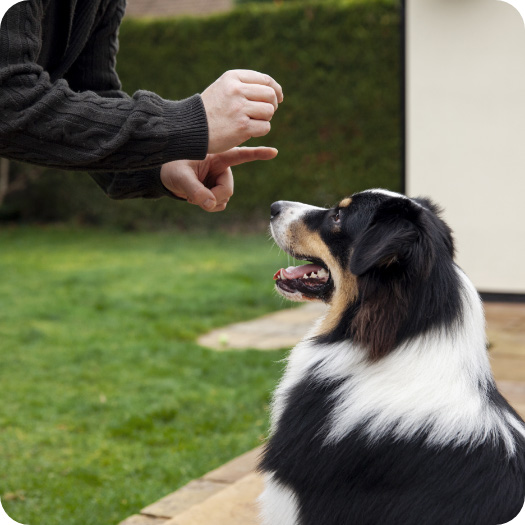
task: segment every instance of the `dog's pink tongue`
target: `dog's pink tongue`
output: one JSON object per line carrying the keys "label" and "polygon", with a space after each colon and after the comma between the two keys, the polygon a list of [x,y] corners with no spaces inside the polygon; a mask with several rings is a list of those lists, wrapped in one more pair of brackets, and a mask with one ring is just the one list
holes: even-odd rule
{"label": "dog's pink tongue", "polygon": [[295,267],[292,266],[285,269],[282,269],[277,272],[274,277],[275,281],[280,273],[282,278],[289,279],[298,279],[302,278],[306,274],[308,274],[322,270],[321,266],[313,264],[308,264]]}

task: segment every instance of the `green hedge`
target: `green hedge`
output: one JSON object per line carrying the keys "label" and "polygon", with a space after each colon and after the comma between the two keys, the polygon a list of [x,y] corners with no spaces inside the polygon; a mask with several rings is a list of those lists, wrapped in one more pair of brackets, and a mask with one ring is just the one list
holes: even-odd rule
{"label": "green hedge", "polygon": [[225,14],[204,18],[125,20],[120,33],[120,50],[117,66],[125,91],[131,93],[138,89],[152,90],[166,98],[179,99],[203,90],[226,70],[240,68],[260,70],[271,75],[283,86],[285,98],[273,120],[271,133],[266,138],[250,141],[251,145],[265,144],[277,147],[280,152],[277,160],[240,166],[235,169],[236,193],[226,212],[211,217],[193,206],[167,199],[151,202],[115,202],[103,197],[86,175],[49,172],[21,198],[8,201],[9,215],[29,219],[77,220],[126,227],[173,225],[184,227],[208,225],[254,224],[267,218],[270,204],[277,199],[297,200],[319,205],[329,205],[344,195],[366,188],[379,186],[399,191],[401,183],[400,88],[400,13],[398,3],[393,0],[362,0],[248,5]]}

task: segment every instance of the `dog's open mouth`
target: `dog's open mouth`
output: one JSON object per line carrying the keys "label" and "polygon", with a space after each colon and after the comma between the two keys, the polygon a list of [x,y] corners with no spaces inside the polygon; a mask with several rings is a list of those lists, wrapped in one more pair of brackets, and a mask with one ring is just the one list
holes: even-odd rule
{"label": "dog's open mouth", "polygon": [[291,295],[300,300],[317,299],[323,299],[330,293],[332,286],[330,272],[325,268],[318,264],[313,263],[279,270],[274,276],[276,287],[288,297]]}

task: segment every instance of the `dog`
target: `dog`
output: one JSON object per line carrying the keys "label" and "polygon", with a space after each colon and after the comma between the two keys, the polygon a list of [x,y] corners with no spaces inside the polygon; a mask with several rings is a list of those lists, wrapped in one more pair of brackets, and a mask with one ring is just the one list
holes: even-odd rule
{"label": "dog", "polygon": [[258,467],[264,476],[265,488],[259,500],[263,525],[499,525],[514,519],[523,507],[525,498],[525,424],[498,391],[490,369],[482,303],[472,283],[454,261],[454,245],[451,230],[441,218],[439,208],[427,198],[410,198],[385,190],[369,190],[351,195],[330,210],[282,200],[271,205],[271,233],[278,246],[295,258],[312,264],[279,270],[274,277],[276,290],[291,301],[322,301],[329,305],[327,313],[290,353],[283,377],[273,396],[270,433]]}

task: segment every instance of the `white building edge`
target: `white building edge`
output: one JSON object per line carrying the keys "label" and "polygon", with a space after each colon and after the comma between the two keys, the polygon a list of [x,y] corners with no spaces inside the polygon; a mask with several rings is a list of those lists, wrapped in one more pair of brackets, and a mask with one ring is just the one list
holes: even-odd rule
{"label": "white building edge", "polygon": [[404,0],[405,29],[406,191],[408,196],[425,195],[431,197],[445,208],[445,218],[454,230],[458,249],[458,262],[474,282],[479,291],[496,294],[512,294],[523,299],[525,292],[525,26],[519,12],[509,4],[496,0]]}

